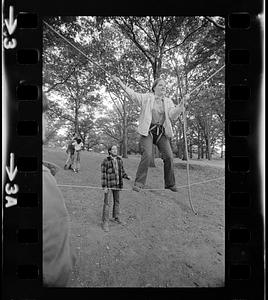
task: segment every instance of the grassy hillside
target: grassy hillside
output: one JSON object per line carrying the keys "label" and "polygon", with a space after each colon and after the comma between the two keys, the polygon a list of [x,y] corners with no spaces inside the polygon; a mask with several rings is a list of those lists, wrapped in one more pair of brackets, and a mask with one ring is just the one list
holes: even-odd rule
{"label": "grassy hillside", "polygon": [[[127,159],[123,159],[126,172],[132,177],[132,181],[124,180],[124,187],[129,190],[120,192],[121,214],[127,226],[121,226],[110,222],[110,233],[105,233],[101,228],[101,219],[103,200],[103,192],[100,188],[100,164],[106,155],[86,152],[81,153],[81,171],[77,174],[63,168],[66,158],[64,151],[57,151],[44,149],[44,159],[57,164],[61,169],[55,176],[59,185],[88,186],[86,187],[60,187],[65,199],[71,220],[72,242],[78,258],[73,274],[70,286],[105,287],[141,287],[150,286],[154,287],[209,286],[223,286],[224,280],[224,178],[191,186],[193,204],[198,213],[197,217],[190,209],[187,188],[181,187],[178,193],[174,193],[168,190],[158,191],[151,191],[145,190],[139,193],[132,191],[131,188],[140,158],[139,156],[131,156]],[[220,167],[208,166],[203,162],[192,163],[190,170],[191,183],[196,183],[218,178],[224,176],[223,164],[217,163]],[[156,159],[156,168],[150,168],[148,173],[147,188],[159,189],[164,187],[163,176],[163,163],[161,159]],[[175,174],[177,187],[186,185],[186,170],[185,163],[175,159]]]}

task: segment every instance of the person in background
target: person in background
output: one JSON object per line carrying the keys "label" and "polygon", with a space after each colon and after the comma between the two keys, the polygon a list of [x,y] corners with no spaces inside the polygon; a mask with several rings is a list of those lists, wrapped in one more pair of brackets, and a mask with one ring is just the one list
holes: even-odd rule
{"label": "person in background", "polygon": [[75,173],[78,173],[80,169],[80,153],[83,147],[83,144],[81,139],[79,138],[75,138],[72,144],[74,147],[74,151],[75,149],[74,154],[74,167],[73,169]]}
{"label": "person in background", "polygon": [[[43,189],[42,193],[43,213],[43,282],[44,286],[53,287],[63,287],[68,286],[68,284],[73,267],[76,259],[70,243],[70,224],[69,215],[65,205],[65,202],[61,192],[57,186],[56,181],[49,168],[50,164],[46,162],[47,168],[43,163]],[[43,96],[43,120],[42,124],[43,130],[43,144],[46,139],[46,128],[47,124],[46,117],[46,112],[48,108],[48,101],[44,93]],[[55,174],[55,169],[52,173]]]}
{"label": "person in background", "polygon": [[66,152],[68,156],[65,164],[64,167],[65,170],[68,169],[72,170],[72,166],[74,162],[74,157],[75,149],[73,143],[75,139],[78,136],[74,133],[72,138],[73,139],[68,142]]}
{"label": "person in background", "polygon": [[[173,135],[171,120],[175,120],[184,111],[183,100],[178,106],[174,105],[173,101],[165,96],[166,92],[166,83],[163,79],[159,78],[155,80],[152,86],[152,92],[143,94],[137,93],[123,83],[120,79],[113,75],[113,80],[119,84],[132,100],[134,100],[141,108],[139,120],[138,131],[140,138],[141,160],[137,170],[135,181],[133,188],[133,190],[138,191],[145,186],[149,165],[152,158],[152,148],[154,143],[157,146],[162,155],[164,163],[164,175],[165,189],[169,189],[174,192],[177,192],[177,190],[174,173],[173,155],[170,143],[170,140]],[[190,98],[187,94],[185,97],[185,102]]]}
{"label": "person in background", "polygon": [[123,178],[130,180],[131,178],[125,172],[123,165],[123,160],[117,154],[117,145],[112,146],[108,147],[108,152],[109,156],[104,159],[101,165],[101,184],[104,191],[104,200],[102,218],[102,227],[104,231],[109,232],[109,210],[108,193],[111,189],[113,196],[113,209],[112,216],[114,221],[119,224],[124,225],[124,222],[120,218],[120,213],[119,192],[123,187]]}

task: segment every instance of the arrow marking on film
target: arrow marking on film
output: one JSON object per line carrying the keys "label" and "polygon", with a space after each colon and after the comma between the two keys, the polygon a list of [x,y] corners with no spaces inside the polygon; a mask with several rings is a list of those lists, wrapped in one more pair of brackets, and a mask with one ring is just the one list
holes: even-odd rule
{"label": "arrow marking on film", "polygon": [[16,166],[14,170],[14,154],[12,153],[10,153],[10,167],[9,169],[6,165],[6,170],[10,181],[14,181],[12,180],[14,179],[16,175],[18,170],[17,171],[17,167]]}
{"label": "arrow marking on film", "polygon": [[17,24],[17,19],[14,20],[14,10],[13,6],[10,6],[9,9],[9,19],[5,19],[5,22],[9,35],[12,35],[14,32],[16,28]]}
{"label": "arrow marking on film", "polygon": [[5,207],[8,208],[12,206],[17,205],[17,199],[9,196],[6,196],[5,198],[8,203],[5,204]]}

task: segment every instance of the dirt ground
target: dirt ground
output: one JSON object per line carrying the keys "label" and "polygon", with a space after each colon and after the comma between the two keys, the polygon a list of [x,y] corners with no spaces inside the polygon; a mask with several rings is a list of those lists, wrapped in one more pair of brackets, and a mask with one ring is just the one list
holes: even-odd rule
{"label": "dirt ground", "polygon": [[[56,175],[56,179],[59,185],[74,185],[78,187],[60,187],[64,196],[71,221],[71,236],[72,244],[77,254],[77,261],[69,285],[71,287],[224,287],[224,250],[225,227],[224,220],[224,164],[218,162],[209,167],[206,162],[198,163],[192,162],[190,170],[191,183],[200,183],[191,186],[192,203],[199,214],[195,215],[191,210],[186,186],[186,172],[185,163],[175,159],[175,173],[176,181],[179,191],[175,193],[168,190],[158,191],[148,191],[144,190],[139,193],[130,190],[134,181],[124,181],[124,187],[129,190],[120,192],[120,207],[122,219],[126,222],[125,226],[120,225],[110,222],[110,232],[106,233],[101,229],[101,219],[103,200],[103,192],[100,188],[100,164],[106,155],[86,152],[81,154],[81,170],[77,175],[69,170],[60,170]],[[156,159],[156,168],[150,168],[147,181],[147,188],[163,189],[163,163],[161,159]],[[44,159],[63,167],[67,155],[62,151],[44,150]],[[140,156],[131,156],[124,160],[124,166],[127,173],[134,179]],[[216,181],[203,182],[211,179]]]}

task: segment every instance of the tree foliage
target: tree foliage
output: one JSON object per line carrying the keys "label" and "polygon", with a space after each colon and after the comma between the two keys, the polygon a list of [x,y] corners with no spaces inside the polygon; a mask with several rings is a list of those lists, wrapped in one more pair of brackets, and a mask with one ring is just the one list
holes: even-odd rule
{"label": "tree foliage", "polygon": [[[160,76],[164,77],[167,83],[168,93],[176,105],[187,94],[202,83],[212,74],[224,64],[225,57],[224,40],[224,20],[219,17],[206,17],[150,16],[138,17],[133,16],[123,17],[78,17],[66,16],[48,18],[44,21],[59,33],[61,37],[44,24],[43,53],[43,83],[44,89],[51,101],[49,112],[51,126],[55,125],[54,129],[66,128],[66,135],[76,131],[88,148],[109,143],[117,143],[124,158],[130,152],[138,152],[138,136],[135,131],[139,112],[137,105],[131,102],[121,88],[112,81],[109,75],[114,74],[137,92],[149,92],[154,79]],[[192,153],[196,147],[199,159],[205,155],[209,160],[216,147],[224,143],[224,71],[222,70],[199,89],[194,92],[187,106],[187,122],[188,150]],[[185,159],[182,119],[178,118],[172,125],[175,133],[172,143],[174,151],[179,157]]]}

